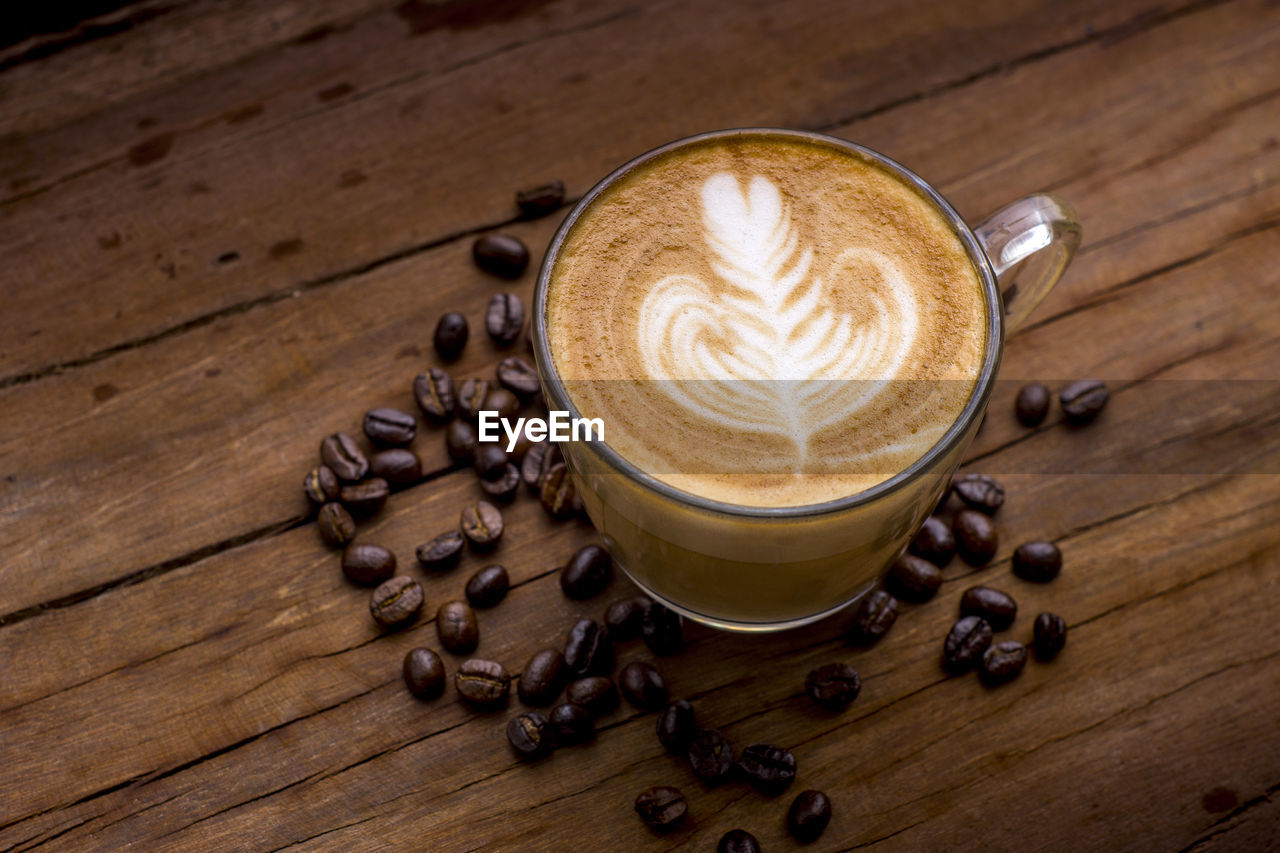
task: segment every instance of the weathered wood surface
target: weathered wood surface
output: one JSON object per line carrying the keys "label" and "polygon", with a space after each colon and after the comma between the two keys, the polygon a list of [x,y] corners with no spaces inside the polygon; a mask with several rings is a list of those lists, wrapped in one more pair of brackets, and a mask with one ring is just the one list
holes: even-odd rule
{"label": "weathered wood surface", "polygon": [[[476,320],[497,284],[470,266],[469,235],[500,226],[541,251],[556,219],[511,225],[513,189],[561,176],[575,196],[622,158],[686,132],[741,123],[810,127],[865,142],[916,168],[974,219],[1020,192],[1047,187],[1076,203],[1086,224],[1086,246],[1065,281],[1006,350],[1004,379],[1106,377],[1116,394],[1104,418],[1088,430],[1018,428],[1003,384],[972,452],[972,470],[1001,471],[1009,491],[997,563],[977,573],[953,563],[939,598],[907,612],[881,647],[854,651],[841,641],[844,617],[768,639],[693,630],[688,652],[660,663],[674,690],[740,744],[773,740],[796,750],[803,786],[828,790],[838,814],[817,849],[1274,849],[1280,833],[1280,743],[1274,725],[1280,680],[1280,399],[1280,145],[1280,12],[1269,2],[924,4],[493,3],[481,14],[462,6],[332,0],[326,4],[177,4],[127,30],[0,69],[0,252],[5,310],[0,313],[0,651],[7,663],[0,696],[0,847],[60,849],[364,849],[709,849],[727,828],[745,825],[771,850],[789,849],[781,824],[785,806],[735,785],[707,792],[655,741],[652,716],[619,710],[594,744],[521,767],[501,737],[507,713],[475,714],[452,697],[421,704],[404,693],[397,667],[406,648],[436,644],[432,623],[381,638],[306,518],[298,487],[322,434],[349,428],[374,404],[410,406],[409,381],[431,361],[429,330],[442,309],[458,307]],[[517,586],[499,609],[482,613],[482,651],[517,672],[535,648],[558,644],[574,613],[597,614],[626,584],[585,605],[562,599],[554,568],[593,533],[583,524],[556,525],[521,497],[498,554]],[[936,654],[961,592],[977,577],[1006,585],[1020,600],[1019,639],[1039,609],[1061,611],[1073,628],[1065,655],[997,691],[941,674]],[[413,546],[453,523],[474,479],[449,467],[434,430],[417,440],[433,479],[399,494],[360,535],[392,546],[411,570]],[[799,691],[807,668],[837,658],[857,664],[865,693],[843,716],[817,713]],[[638,789],[665,782],[691,794],[692,819],[678,834],[656,840],[629,810]],[[1008,556],[1020,540],[1059,540],[1069,564],[1057,583],[1037,588],[1009,577]],[[1147,379],[1238,380],[1200,406]],[[477,558],[426,584],[431,605],[457,597]],[[488,374],[501,354],[478,335],[455,373]]]}

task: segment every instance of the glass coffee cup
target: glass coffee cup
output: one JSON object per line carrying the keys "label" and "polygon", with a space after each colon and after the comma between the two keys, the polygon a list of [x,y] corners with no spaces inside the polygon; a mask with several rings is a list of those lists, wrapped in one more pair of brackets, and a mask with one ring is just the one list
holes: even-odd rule
{"label": "glass coffee cup", "polygon": [[628,162],[603,179],[571,210],[550,245],[536,284],[532,324],[534,349],[547,407],[576,418],[593,415],[579,411],[557,365],[548,328],[548,293],[565,240],[614,184],[661,158],[678,157],[695,146],[726,140],[813,144],[844,152],[884,171],[924,200],[962,247],[981,289],[982,348],[976,376],[956,417],[920,457],[865,489],[822,502],[780,506],[756,506],[714,499],[682,489],[636,465],[610,445],[607,424],[603,441],[578,441],[561,445],[587,513],[608,545],[619,567],[647,594],[690,619],[728,630],[775,631],[820,619],[852,603],[876,583],[944,493],[985,412],[1006,339],[1058,280],[1079,244],[1081,230],[1074,211],[1061,201],[1045,194],[1030,195],[1003,208],[971,229],[937,191],[905,167],[863,146],[820,134],[769,128],[747,128],[701,134],[664,145]]}

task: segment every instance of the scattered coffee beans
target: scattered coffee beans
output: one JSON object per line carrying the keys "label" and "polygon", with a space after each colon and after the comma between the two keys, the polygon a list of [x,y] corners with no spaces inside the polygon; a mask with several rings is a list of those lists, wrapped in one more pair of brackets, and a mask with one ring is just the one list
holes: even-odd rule
{"label": "scattered coffee beans", "polygon": [[510,579],[507,571],[502,565],[491,565],[481,569],[471,576],[465,587],[465,595],[473,607],[488,608],[495,606],[505,597],[510,587]]}
{"label": "scattered coffee beans", "polygon": [[451,459],[461,462],[467,462],[473,459],[478,446],[478,436],[475,428],[469,421],[457,419],[449,423],[445,431],[445,441],[447,453]]}
{"label": "scattered coffee beans", "polygon": [[966,616],[956,622],[945,639],[944,646],[944,666],[952,672],[963,672],[974,668],[979,664],[982,656],[992,641],[992,628],[983,618],[976,616]]}
{"label": "scattered coffee beans", "polygon": [[974,566],[985,566],[994,556],[998,547],[998,535],[993,521],[985,513],[970,509],[965,509],[956,514],[953,521],[953,531],[955,535],[958,551],[964,560]]}
{"label": "scattered coffee beans", "polygon": [[525,455],[521,465],[522,481],[536,494],[540,494],[541,485],[543,480],[552,467],[563,462],[563,457],[557,445],[547,442],[540,442],[532,446]]}
{"label": "scattered coffee beans", "polygon": [[360,481],[368,472],[368,462],[354,439],[348,434],[339,432],[327,437],[322,441],[320,451],[322,462],[332,470],[339,480],[350,483]]}
{"label": "scattered coffee beans", "polygon": [[484,480],[496,480],[502,476],[508,463],[507,455],[500,445],[493,443],[484,443],[479,445],[474,460],[474,465],[477,475]]}
{"label": "scattered coffee beans", "polygon": [[456,403],[451,376],[442,368],[431,368],[428,373],[418,375],[415,379],[413,389],[416,402],[423,413],[432,420],[438,423],[443,423],[452,419],[455,413]]}
{"label": "scattered coffee beans", "polygon": [[607,632],[601,624],[590,619],[584,618],[578,620],[570,630],[567,637],[564,652],[566,664],[571,674],[580,677],[592,675],[606,675],[611,671],[614,660],[612,643]]}
{"label": "scattered coffee beans", "polygon": [[645,611],[651,602],[646,596],[614,601],[606,610],[604,620],[612,640],[616,643],[627,642],[641,637]]}
{"label": "scattered coffee beans", "polygon": [[496,411],[501,418],[510,418],[517,413],[521,404],[519,399],[510,391],[501,387],[497,387],[490,381],[482,409],[489,411]]}
{"label": "scattered coffee beans", "polygon": [[516,496],[520,482],[520,476],[519,471],[514,464],[508,463],[503,466],[499,476],[495,480],[483,479],[479,481],[482,491],[488,496],[500,502],[510,502]]}
{"label": "scattered coffee beans", "polygon": [[649,828],[659,832],[669,831],[682,822],[687,813],[687,805],[683,794],[678,788],[664,786],[659,786],[642,791],[635,799],[634,809],[641,819]]}
{"label": "scattered coffee beans", "polygon": [[668,691],[665,681],[656,668],[645,662],[634,661],[623,667],[619,674],[618,681],[623,696],[633,705],[642,710],[655,710],[665,705],[668,699]]}
{"label": "scattered coffee beans", "polygon": [[402,448],[395,448],[381,451],[369,457],[370,472],[371,476],[385,480],[391,487],[400,487],[414,484],[421,479],[421,461],[413,451]]}
{"label": "scattered coffee beans", "polygon": [[563,593],[571,599],[584,600],[600,594],[609,584],[613,577],[613,566],[612,559],[608,551],[599,545],[591,544],[581,548],[573,554],[560,572],[560,585]]}
{"label": "scattered coffee beans", "polygon": [[1054,543],[1047,541],[1033,541],[1021,545],[1015,550],[1012,560],[1012,567],[1015,574],[1022,579],[1033,582],[1049,582],[1059,575],[1062,565],[1062,556],[1060,550]]}
{"label": "scattered coffee beans", "polygon": [[886,577],[886,585],[898,598],[919,603],[931,599],[942,583],[941,571],[934,563],[911,554],[904,554],[891,567]]}
{"label": "scattered coffee beans", "polygon": [[475,550],[488,550],[495,546],[503,534],[504,524],[501,512],[492,504],[486,501],[477,501],[465,507],[461,514],[460,523],[462,532]]}
{"label": "scattered coffee beans", "polygon": [[1037,658],[1043,661],[1053,660],[1065,646],[1067,634],[1067,625],[1061,616],[1048,612],[1042,612],[1036,618],[1033,625],[1034,643]]}
{"label": "scattered coffee beans", "polygon": [[538,712],[532,711],[518,715],[509,721],[507,727],[507,736],[510,744],[519,757],[526,759],[538,758],[550,752],[552,748],[552,728],[547,718]]}
{"label": "scattered coffee beans", "polygon": [[734,752],[728,739],[719,731],[709,729],[698,732],[691,742],[688,751],[688,759],[695,774],[704,782],[710,785],[715,785],[728,780],[734,769]]}
{"label": "scattered coffee beans", "polygon": [[831,663],[819,667],[811,671],[805,679],[805,692],[820,706],[831,711],[843,711],[860,693],[860,675],[851,665],[843,663]]}
{"label": "scattered coffee beans", "polygon": [[527,400],[533,397],[540,389],[540,381],[537,373],[533,366],[523,358],[518,356],[511,356],[500,361],[497,368],[497,379],[501,385],[523,400]]}
{"label": "scattered coffee beans", "polygon": [[476,422],[479,411],[486,408],[486,400],[490,388],[489,381],[484,379],[469,378],[464,380],[457,388],[455,394],[455,410],[458,417],[472,423]]}
{"label": "scattered coffee beans", "polygon": [[761,853],[761,848],[757,839],[750,833],[741,829],[735,829],[726,833],[720,840],[717,846],[717,853]]}
{"label": "scattered coffee beans", "polygon": [[385,627],[396,627],[409,623],[415,619],[423,603],[423,591],[419,583],[410,577],[401,575],[393,577],[385,581],[374,590],[370,603],[370,611],[376,622]]}
{"label": "scattered coffee beans", "polygon": [[969,507],[992,516],[1004,504],[1005,494],[1003,487],[994,479],[986,474],[968,473],[954,478],[952,482],[952,492]]}
{"label": "scattered coffee beans", "polygon": [[354,538],[356,531],[356,525],[350,514],[341,504],[334,502],[323,504],[319,511],[317,524],[320,535],[324,542],[333,547],[342,547],[346,545]]}
{"label": "scattered coffee beans", "polygon": [[594,719],[611,712],[619,706],[620,699],[617,687],[611,679],[603,676],[591,676],[570,682],[565,691],[567,701],[584,707]]}
{"label": "scattered coffee beans", "polygon": [[594,722],[592,716],[583,706],[571,702],[567,702],[554,706],[548,716],[552,729],[552,735],[557,745],[572,745],[586,742],[594,736]]}
{"label": "scattered coffee beans", "polygon": [[1005,592],[987,586],[975,586],[968,589],[963,593],[960,604],[961,615],[978,616],[986,620],[994,631],[1006,630],[1016,618],[1017,608],[1016,601]]}
{"label": "scattered coffee beans", "polygon": [[856,610],[849,632],[850,641],[857,644],[870,645],[880,640],[889,630],[896,620],[898,612],[897,601],[890,593],[881,589],[876,589],[865,595]]}
{"label": "scattered coffee beans", "polygon": [[354,516],[366,517],[380,512],[385,505],[390,493],[388,482],[380,478],[370,478],[360,482],[343,486],[339,494],[340,501]]}
{"label": "scattered coffee beans", "polygon": [[395,554],[380,545],[355,543],[348,546],[344,552],[341,565],[344,575],[353,583],[364,586],[377,585],[394,576],[397,563]]}
{"label": "scattered coffee beans", "polygon": [[473,244],[473,258],[476,264],[485,271],[504,278],[513,279],[518,278],[525,270],[529,261],[529,252],[523,243],[513,236],[502,234],[489,234],[478,238]]}
{"label": "scattered coffee beans", "polygon": [[793,783],[796,773],[796,760],[791,751],[767,744],[753,744],[742,751],[737,763],[739,772],[758,790],[772,796],[782,793]]}
{"label": "scattered coffee beans", "polygon": [[481,659],[469,659],[461,664],[455,674],[455,685],[461,698],[470,704],[481,708],[493,707],[504,703],[509,695],[510,679],[506,671],[499,663]]}
{"label": "scattered coffee beans", "polygon": [[446,676],[444,664],[438,654],[428,648],[417,648],[409,651],[405,656],[402,669],[406,687],[413,696],[424,699],[435,698],[443,692]]}
{"label": "scattered coffee beans", "polygon": [[570,473],[563,462],[553,466],[541,477],[539,496],[544,509],[554,518],[562,520],[570,517],[577,512],[577,497]]}
{"label": "scattered coffee beans", "polygon": [[498,346],[506,347],[514,343],[522,331],[525,319],[525,305],[516,293],[500,293],[492,296],[486,312],[486,329],[489,335]]}
{"label": "scattered coffee beans", "polygon": [[831,805],[829,799],[823,792],[811,789],[801,792],[793,801],[789,809],[787,819],[787,828],[793,838],[803,843],[810,843],[817,840],[825,830],[831,818]]}
{"label": "scattered coffee beans", "polygon": [[1109,399],[1109,392],[1104,382],[1097,380],[1081,380],[1069,384],[1061,393],[1059,397],[1061,407],[1068,420],[1074,423],[1081,424],[1089,422],[1096,418],[1106,405]]}
{"label": "scattered coffee beans", "polygon": [[658,602],[650,602],[645,611],[642,627],[642,636],[645,644],[653,654],[660,656],[672,655],[680,651],[683,646],[683,621],[681,616]]}
{"label": "scattered coffee beans", "polygon": [[999,684],[1007,682],[1017,677],[1025,667],[1027,656],[1026,648],[1020,643],[1013,641],[1002,641],[987,648],[983,655],[980,674],[983,681],[988,684]]}
{"label": "scattered coffee beans", "polygon": [[440,358],[446,361],[452,361],[460,355],[469,337],[469,327],[465,316],[458,312],[451,311],[444,314],[439,319],[434,332],[433,341],[434,347]]}
{"label": "scattered coffee beans", "polygon": [[956,552],[956,540],[951,530],[945,522],[936,516],[929,516],[915,535],[909,546],[909,550],[912,554],[930,561],[940,568],[945,568]]}
{"label": "scattered coffee beans", "polygon": [[336,475],[327,465],[320,465],[310,471],[304,479],[303,487],[305,495],[313,507],[318,507],[326,503],[337,499],[340,487]]}
{"label": "scattered coffee beans", "polygon": [[532,188],[518,191],[515,198],[522,218],[529,219],[537,218],[550,214],[559,208],[564,201],[565,193],[565,187],[562,181],[555,180],[547,184]]}
{"label": "scattered coffee beans", "polygon": [[1050,405],[1050,393],[1048,388],[1040,383],[1030,383],[1022,387],[1018,392],[1015,403],[1015,414],[1020,423],[1027,427],[1035,427],[1042,423],[1046,418]]}
{"label": "scattered coffee beans", "polygon": [[676,753],[687,753],[690,744],[698,732],[694,711],[691,704],[685,700],[678,700],[668,705],[659,716],[657,723],[657,735],[659,740],[668,751]]}
{"label": "scattered coffee beans", "polygon": [[465,601],[451,601],[441,605],[437,612],[436,627],[440,644],[447,650],[456,654],[471,654],[479,644],[479,627],[475,612]]}
{"label": "scattered coffee beans", "polygon": [[459,562],[464,542],[462,534],[457,531],[449,531],[434,538],[427,543],[416,547],[416,558],[423,567],[435,571],[443,571],[455,567]]}
{"label": "scattered coffee beans", "polygon": [[402,447],[411,443],[416,435],[416,421],[413,416],[405,412],[392,408],[383,407],[370,410],[363,418],[363,431],[371,441],[384,446]]}

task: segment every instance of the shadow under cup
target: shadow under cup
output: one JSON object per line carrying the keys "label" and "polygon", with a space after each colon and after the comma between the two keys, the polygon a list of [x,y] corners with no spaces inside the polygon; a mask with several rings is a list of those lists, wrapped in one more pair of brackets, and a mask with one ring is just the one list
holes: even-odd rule
{"label": "shadow under cup", "polygon": [[532,329],[535,354],[548,408],[580,417],[556,371],[548,344],[546,311],[550,274],[567,233],[602,191],[639,164],[685,145],[714,137],[764,133],[815,140],[839,146],[876,163],[914,189],[938,210],[965,248],[981,282],[985,314],[985,341],[981,370],[963,410],[937,443],[910,466],[865,491],[821,504],[786,507],[740,506],[703,498],[675,488],[636,468],[603,441],[565,443],[563,448],[588,515],[608,545],[617,564],[650,596],[693,620],[728,630],[774,631],[815,621],[849,605],[870,588],[899,554],[943,494],[972,439],[989,398],[1003,348],[1003,307],[996,276],[973,231],[935,190],[906,168],[862,146],[819,134],[774,129],[745,129],[702,134],[659,147],[620,167],[595,186],[571,211],[551,242],[536,283]]}

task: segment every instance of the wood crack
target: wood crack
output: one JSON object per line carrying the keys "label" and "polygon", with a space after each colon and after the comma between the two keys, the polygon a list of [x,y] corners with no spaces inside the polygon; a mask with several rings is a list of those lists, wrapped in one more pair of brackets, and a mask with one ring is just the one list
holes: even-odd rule
{"label": "wood crack", "polygon": [[1210,824],[1206,831],[1187,846],[1180,849],[1177,853],[1190,853],[1215,837],[1231,830],[1236,824],[1230,823],[1259,805],[1270,802],[1272,798],[1280,792],[1280,782],[1269,787],[1257,796],[1243,803],[1227,814]]}

